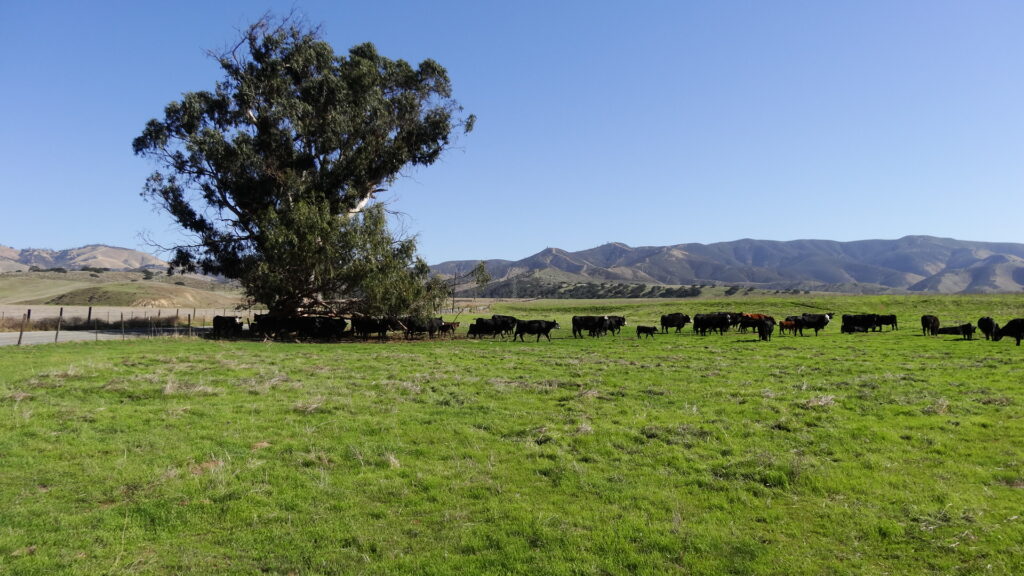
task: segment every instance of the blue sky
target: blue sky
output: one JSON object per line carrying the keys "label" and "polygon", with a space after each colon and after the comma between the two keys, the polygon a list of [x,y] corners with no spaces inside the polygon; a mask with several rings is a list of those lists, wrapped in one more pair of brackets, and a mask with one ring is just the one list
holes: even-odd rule
{"label": "blue sky", "polygon": [[454,259],[523,258],[550,246],[577,251],[613,241],[637,246],[726,241],[743,238],[859,240],[925,234],[966,240],[1024,242],[1020,224],[1024,170],[1024,3],[992,1],[632,1],[432,1],[144,2],[67,2],[10,0],[0,3],[0,245],[64,249],[96,242],[152,251],[139,237],[143,231],[163,245],[178,239],[173,222],[139,197],[145,179],[157,166],[132,154],[131,141],[182,92],[211,89],[221,75],[205,51],[225,47],[266,10],[282,15],[294,8],[322,30],[338,52],[368,40],[386,56],[415,63],[432,57],[448,69],[457,99],[478,118],[476,129],[433,166],[410,172],[384,196],[404,233],[417,234],[421,253],[431,264]]}

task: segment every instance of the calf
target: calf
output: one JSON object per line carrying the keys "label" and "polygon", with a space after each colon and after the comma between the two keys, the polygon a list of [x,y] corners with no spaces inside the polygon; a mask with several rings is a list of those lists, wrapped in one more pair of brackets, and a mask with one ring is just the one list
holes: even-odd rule
{"label": "calf", "polygon": [[657,326],[637,326],[636,329],[637,338],[640,339],[642,335],[646,337],[653,337],[659,330]]}
{"label": "calf", "polygon": [[791,334],[795,335],[797,326],[795,320],[784,320],[778,324],[779,334],[782,335],[787,331],[791,332]]}
{"label": "calf", "polygon": [[994,334],[992,340],[997,341],[1001,340],[1003,337],[1008,336],[1015,338],[1017,346],[1020,346],[1021,340],[1024,339],[1024,318],[1017,318],[1009,321],[1006,325],[1001,328],[997,325],[994,331]]}
{"label": "calf", "polygon": [[514,342],[517,336],[520,341],[524,341],[523,336],[525,334],[536,335],[538,343],[541,335],[546,337],[550,342],[549,332],[553,329],[558,329],[559,325],[557,321],[535,320],[529,320],[525,321],[519,320],[516,325],[513,337]]}
{"label": "calf", "polygon": [[454,338],[455,330],[460,327],[460,322],[442,322],[441,326],[439,331],[441,336],[448,335]]}

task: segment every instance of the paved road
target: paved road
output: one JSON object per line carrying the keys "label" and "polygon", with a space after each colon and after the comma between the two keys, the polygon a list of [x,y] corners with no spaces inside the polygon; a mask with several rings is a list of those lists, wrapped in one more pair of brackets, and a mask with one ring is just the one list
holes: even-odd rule
{"label": "paved road", "polygon": [[[137,338],[150,337],[154,334],[148,330],[142,331],[127,331],[123,334],[119,331],[65,331],[60,331],[59,338],[55,331],[41,331],[25,332],[22,338],[21,345],[48,344],[78,341],[117,340],[124,338]],[[0,346],[12,346],[18,344],[19,332],[5,332],[0,334]],[[161,335],[174,335],[174,330],[165,330]],[[179,331],[178,334],[184,334],[184,331]],[[194,330],[195,334],[201,330]]]}

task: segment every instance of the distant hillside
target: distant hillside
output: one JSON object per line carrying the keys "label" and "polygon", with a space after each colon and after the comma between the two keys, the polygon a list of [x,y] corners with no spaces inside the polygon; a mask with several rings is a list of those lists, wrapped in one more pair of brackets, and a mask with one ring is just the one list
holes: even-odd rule
{"label": "distant hillside", "polygon": [[167,263],[149,254],[134,250],[103,245],[91,245],[65,250],[33,249],[17,249],[0,245],[0,272],[11,272],[21,270],[27,270],[32,267],[43,269],[61,268],[69,270],[78,270],[84,268],[105,268],[111,270],[132,270],[144,268],[166,269]]}
{"label": "distant hillside", "polygon": [[224,282],[214,278],[195,275],[167,276],[160,270],[98,272],[80,271],[56,272],[12,272],[0,274],[0,305],[26,305],[41,304],[67,306],[180,307],[215,308],[232,307],[242,302],[242,293],[237,283]]}
{"label": "distant hillside", "polygon": [[[896,240],[869,240],[846,242],[819,240],[771,241],[746,239],[705,245],[696,243],[659,247],[631,247],[618,242],[572,253],[552,247],[519,261],[488,260],[485,265],[494,282],[478,295],[485,296],[507,291],[509,284],[547,285],[563,292],[581,284],[646,284],[654,286],[738,285],[777,290],[818,290],[863,293],[929,292],[934,293],[980,293],[1017,292],[1024,289],[1024,244],[975,242],[925,236],[909,236]],[[471,269],[477,261],[452,261],[431,266],[435,273],[447,276],[462,274]]]}

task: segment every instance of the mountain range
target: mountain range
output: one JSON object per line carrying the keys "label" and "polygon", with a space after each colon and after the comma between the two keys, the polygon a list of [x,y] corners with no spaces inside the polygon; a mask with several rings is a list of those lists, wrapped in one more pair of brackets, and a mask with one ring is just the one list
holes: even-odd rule
{"label": "mountain range", "polygon": [[0,244],[0,272],[11,272],[36,267],[42,269],[61,268],[71,270],[86,268],[103,268],[111,270],[133,270],[143,268],[166,269],[167,263],[149,254],[135,250],[96,244],[65,250],[33,249],[16,249]]}
{"label": "mountain range", "polygon": [[[574,253],[551,247],[521,260],[485,260],[485,266],[493,281],[487,287],[496,293],[509,284],[553,287],[579,285],[610,284],[665,286],[727,285],[779,290],[817,290],[859,293],[1000,293],[1024,291],[1024,244],[968,241],[928,236],[908,236],[894,240],[865,240],[846,242],[823,240],[772,241],[747,239],[709,244],[690,243],[667,246],[632,247],[617,241]],[[64,250],[18,249],[0,245],[0,273],[40,268],[133,270],[143,268],[165,270],[167,263],[145,252],[97,244]],[[430,267],[437,274],[449,277],[466,275],[479,261],[447,261]]]}
{"label": "mountain range", "polygon": [[[1024,244],[967,241],[927,236],[908,236],[895,240],[867,240],[844,242],[820,240],[769,241],[748,239],[708,244],[692,243],[663,246],[634,247],[615,242],[574,253],[552,247],[519,261],[485,260],[485,267],[496,285],[516,281],[544,281],[555,284],[610,283],[665,285],[738,285],[780,290],[796,289],[862,293],[993,293],[1017,292],[1024,289]],[[433,272],[450,277],[468,273],[479,261],[450,261],[432,266]]]}

